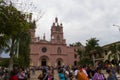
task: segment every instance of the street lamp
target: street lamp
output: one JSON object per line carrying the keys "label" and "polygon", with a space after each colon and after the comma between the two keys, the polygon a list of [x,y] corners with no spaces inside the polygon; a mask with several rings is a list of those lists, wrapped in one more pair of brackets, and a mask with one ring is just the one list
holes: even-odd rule
{"label": "street lamp", "polygon": [[[120,33],[120,25],[113,24],[113,26],[118,27]],[[118,62],[120,60],[119,55],[120,54],[117,54]],[[117,50],[117,46],[115,46],[116,51]]]}
{"label": "street lamp", "polygon": [[120,32],[120,26],[118,25],[113,24],[113,26],[119,27],[118,28]]}

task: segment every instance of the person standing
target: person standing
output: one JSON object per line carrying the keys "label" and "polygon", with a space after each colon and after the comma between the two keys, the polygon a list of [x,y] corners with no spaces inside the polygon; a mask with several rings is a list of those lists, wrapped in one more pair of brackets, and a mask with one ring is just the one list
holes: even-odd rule
{"label": "person standing", "polygon": [[101,71],[101,68],[99,67],[97,67],[96,72],[93,77],[92,80],[106,80],[105,76],[104,75]]}
{"label": "person standing", "polygon": [[25,76],[26,78],[25,73],[22,68],[20,68],[18,74],[17,73],[18,80],[25,80]]}
{"label": "person standing", "polygon": [[66,80],[65,75],[63,72],[63,69],[60,69],[58,73],[59,79],[62,80]]}
{"label": "person standing", "polygon": [[77,80],[89,80],[87,76],[83,71],[81,66],[80,65],[77,75]]}
{"label": "person standing", "polygon": [[95,69],[93,65],[92,65],[88,67],[86,71],[87,71],[88,76],[89,80],[92,80],[92,76],[93,77],[95,73]]}
{"label": "person standing", "polygon": [[107,80],[118,80],[116,76],[113,74],[111,70],[107,70],[108,75],[109,74],[107,78]]}
{"label": "person standing", "polygon": [[12,71],[11,70],[11,74],[10,72],[11,76],[9,80],[18,80],[18,76],[17,78],[16,72]]}

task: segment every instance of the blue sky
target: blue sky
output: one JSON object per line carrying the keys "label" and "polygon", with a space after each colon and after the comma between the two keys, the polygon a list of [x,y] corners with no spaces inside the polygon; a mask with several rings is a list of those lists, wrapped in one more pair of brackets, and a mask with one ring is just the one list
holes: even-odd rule
{"label": "blue sky", "polygon": [[49,42],[50,38],[50,32],[51,26],[54,21],[54,18],[57,16],[59,20],[60,23],[63,23],[64,34],[64,38],[66,39],[67,44],[68,44],[80,41],[84,46],[87,40],[93,37],[96,37],[99,41],[100,39],[99,43],[101,46],[107,44],[118,41],[120,41],[120,32],[116,26],[113,26],[113,24],[120,25],[120,0],[12,0],[17,7],[23,11],[23,10],[25,11],[32,12],[35,20],[37,20],[41,15],[42,17],[37,21],[36,36],[37,37],[39,36],[41,39],[44,33],[46,34],[46,38]]}

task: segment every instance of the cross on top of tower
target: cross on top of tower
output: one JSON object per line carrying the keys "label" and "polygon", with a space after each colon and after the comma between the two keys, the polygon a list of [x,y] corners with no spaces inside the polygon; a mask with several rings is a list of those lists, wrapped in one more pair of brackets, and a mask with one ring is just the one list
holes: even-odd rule
{"label": "cross on top of tower", "polygon": [[56,16],[55,21],[57,24],[58,22],[58,18]]}

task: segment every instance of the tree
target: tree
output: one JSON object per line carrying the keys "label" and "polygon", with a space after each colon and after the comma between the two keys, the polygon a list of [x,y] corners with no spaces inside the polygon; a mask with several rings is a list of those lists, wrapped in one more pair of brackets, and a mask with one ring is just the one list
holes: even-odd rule
{"label": "tree", "polygon": [[20,37],[19,42],[19,53],[18,51],[19,56],[17,57],[22,57],[24,65],[24,67],[28,67],[30,63],[29,61],[31,60],[29,59],[30,57],[29,58],[30,52],[30,48],[29,48],[31,40],[31,37],[29,32],[27,31],[28,32],[23,32]]}
{"label": "tree", "polygon": [[9,59],[5,58],[3,59],[1,59],[0,64],[0,66],[7,67],[8,67]]}
{"label": "tree", "polygon": [[107,49],[111,52],[108,56],[109,61],[111,59],[115,59],[113,60],[119,61],[120,59],[120,44],[116,45],[118,44],[111,44],[113,45],[109,45],[111,46]]}
{"label": "tree", "polygon": [[69,44],[69,46],[83,46],[80,42],[76,42],[76,43]]}
{"label": "tree", "polygon": [[95,38],[90,38],[92,39],[86,40],[87,42],[85,47],[85,51],[87,55],[90,55],[91,51],[96,51],[99,55],[100,57],[101,55],[102,50],[103,51],[101,47],[100,47],[98,42],[100,41]]}
{"label": "tree", "polygon": [[[8,48],[10,52],[10,61],[9,66],[11,71],[13,67],[13,59],[17,43],[18,43],[20,38],[20,34],[22,34],[24,32],[28,31],[29,27],[29,24],[25,18],[25,14],[24,14],[19,11],[13,6],[11,5],[13,4],[8,5],[4,4],[5,5],[1,4],[0,5],[0,35],[1,33],[5,35],[1,37],[0,37],[2,40],[0,40],[0,42],[4,42],[2,43],[0,43],[0,46],[5,49],[7,50]],[[2,41],[3,39],[5,41]]]}
{"label": "tree", "polygon": [[95,64],[95,55],[98,54],[99,54],[100,58],[102,55],[101,54],[103,51],[101,47],[100,47],[98,42],[100,41],[95,38],[90,38],[92,39],[86,40],[87,42],[85,48],[85,56],[89,56],[93,58],[93,64]]}
{"label": "tree", "polygon": [[80,59],[79,64],[85,65],[88,64],[92,64],[92,62],[88,57],[87,55],[86,57],[85,50],[79,50],[78,48],[77,53],[78,54]]}

